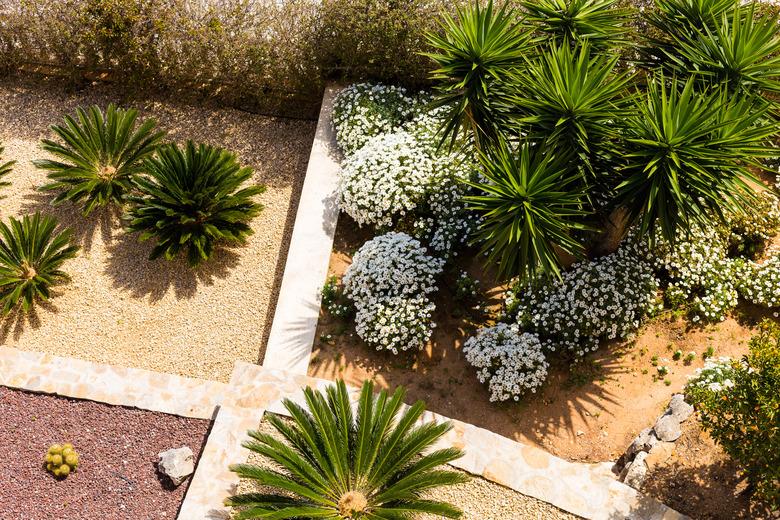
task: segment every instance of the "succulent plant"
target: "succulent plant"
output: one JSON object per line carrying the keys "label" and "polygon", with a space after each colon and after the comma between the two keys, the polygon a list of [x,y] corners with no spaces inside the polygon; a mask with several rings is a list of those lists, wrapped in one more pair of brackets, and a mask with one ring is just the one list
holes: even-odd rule
{"label": "succulent plant", "polygon": [[69,442],[64,444],[54,444],[49,448],[45,457],[46,469],[56,477],[61,478],[65,478],[72,472],[76,470],[79,462],[79,455]]}

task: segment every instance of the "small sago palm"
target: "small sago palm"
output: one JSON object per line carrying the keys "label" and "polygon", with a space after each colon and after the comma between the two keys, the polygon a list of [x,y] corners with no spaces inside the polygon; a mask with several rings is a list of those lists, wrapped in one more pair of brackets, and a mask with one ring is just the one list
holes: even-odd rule
{"label": "small sago palm", "polygon": [[8,224],[0,221],[0,300],[3,315],[20,306],[26,312],[30,310],[37,298],[44,301],[49,299],[51,286],[66,282],[70,278],[60,268],[64,262],[77,254],[78,247],[70,244],[70,230],[55,233],[57,222],[55,218],[37,213],[31,216],[25,216],[20,220],[11,217]]}
{"label": "small sago palm", "polygon": [[154,152],[165,133],[155,131],[156,125],[155,120],[148,120],[137,126],[138,113],[135,109],[128,110],[118,109],[111,103],[104,114],[99,107],[93,106],[87,109],[77,108],[76,117],[66,116],[64,125],[54,125],[50,128],[62,141],[42,140],[42,148],[56,158],[33,161],[36,166],[48,172],[49,183],[39,189],[60,192],[53,200],[53,204],[69,201],[81,205],[85,216],[98,207],[112,203],[121,204],[131,185],[131,178],[140,171],[143,160]]}
{"label": "small sago palm", "polygon": [[552,38],[558,44],[578,45],[588,41],[596,48],[602,50],[625,42],[625,38],[630,21],[631,10],[615,7],[619,0],[529,0],[522,3],[528,14],[527,21],[541,33]]}
{"label": "small sago palm", "polygon": [[675,80],[668,82],[662,77],[653,79],[648,86],[648,90],[636,107],[636,115],[628,118],[626,138],[627,162],[623,172],[624,178],[617,188],[617,198],[629,211],[634,220],[639,220],[641,233],[654,237],[656,227],[667,241],[674,242],[678,227],[689,228],[695,221],[711,227],[713,219],[725,222],[727,213],[737,213],[749,208],[755,197],[754,186],[759,184],[750,168],[761,168],[761,159],[776,155],[768,139],[778,131],[778,125],[766,117],[769,104],[760,98],[734,96],[722,89],[700,93],[695,92],[693,77],[683,84]]}
{"label": "small sago palm", "polygon": [[441,34],[433,33],[427,35],[428,42],[434,50],[427,54],[438,66],[432,73],[432,78],[436,83],[437,98],[434,105],[450,107],[442,132],[442,143],[449,141],[451,147],[463,131],[472,138],[478,148],[483,148],[486,142],[494,141],[501,132],[504,120],[502,97],[503,83],[513,69],[523,66],[525,55],[529,47],[529,37],[522,29],[515,13],[505,5],[496,11],[491,0],[483,7],[477,2],[467,8],[458,8],[456,18],[444,13],[441,23]]}
{"label": "small sago palm", "polygon": [[236,519],[273,518],[277,520],[323,518],[350,520],[409,519],[424,513],[447,518],[460,518],[462,513],[450,504],[425,498],[425,493],[435,488],[466,482],[464,474],[439,468],[463,455],[455,448],[429,450],[451,427],[449,422],[416,424],[424,413],[424,404],[419,402],[403,410],[404,390],[398,389],[390,396],[383,390],[375,397],[371,381],[364,383],[354,413],[344,381],[338,381],[323,393],[307,387],[304,391],[306,409],[288,399],[283,403],[293,419],[288,423],[273,415],[267,418],[284,439],[284,443],[267,434],[250,430],[251,441],[243,443],[246,448],[269,459],[281,467],[282,471],[249,464],[239,464],[231,467],[237,474],[272,490],[233,496],[226,503],[239,509]]}
{"label": "small sago palm", "polygon": [[[0,163],[0,187],[5,187],[11,184],[3,179],[11,172],[16,161],[8,161],[4,163]],[[0,155],[1,157],[4,151],[4,147],[0,146]]]}
{"label": "small sago palm", "polygon": [[129,230],[140,232],[139,240],[144,241],[154,237],[156,242],[149,259],[161,257],[171,260],[185,250],[190,265],[195,266],[210,258],[217,243],[243,244],[252,231],[248,222],[260,213],[263,207],[252,199],[266,189],[260,185],[242,186],[252,177],[252,170],[239,164],[235,155],[221,148],[202,144],[196,146],[191,140],[182,148],[174,144],[164,145],[159,148],[156,155],[143,161],[145,173],[132,179],[137,192],[129,196],[130,208],[128,212]]}
{"label": "small sago palm", "polygon": [[583,208],[585,195],[582,183],[578,182],[578,175],[570,173],[565,156],[558,156],[527,143],[521,145],[519,152],[514,153],[504,141],[479,155],[485,182],[468,182],[480,193],[466,197],[470,208],[484,217],[475,237],[489,257],[498,266],[498,275],[506,279],[516,276],[526,280],[539,273],[550,276],[560,276],[561,252],[580,257],[584,254],[583,245],[570,235],[572,231],[589,229],[582,221],[588,214]]}

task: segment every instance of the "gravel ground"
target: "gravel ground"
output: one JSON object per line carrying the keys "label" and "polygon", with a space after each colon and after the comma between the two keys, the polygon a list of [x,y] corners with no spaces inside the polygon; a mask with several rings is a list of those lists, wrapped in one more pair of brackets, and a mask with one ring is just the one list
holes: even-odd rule
{"label": "gravel ground", "polygon": [[[158,476],[155,465],[158,452],[187,445],[199,456],[209,427],[209,421],[184,418],[152,412],[26,392],[0,387],[0,479],[0,520],[53,520],[70,519],[93,520],[171,520],[175,518],[187,488],[187,482],[174,489],[165,477]],[[50,444],[71,442],[81,458],[78,469],[64,480],[58,480],[44,470],[43,459]]]}
{"label": "gravel ground", "polygon": [[[464,510],[463,520],[575,520],[580,517],[564,512],[554,506],[479,477],[472,476],[471,480],[465,484],[435,490],[429,496],[434,499],[446,501]],[[241,480],[239,487],[239,493],[260,491],[265,492],[270,491],[247,480]],[[261,465],[275,469],[281,469],[264,457],[251,452],[249,459],[250,463]],[[283,439],[267,421],[262,421],[258,429],[279,439]],[[433,520],[438,517],[422,515],[419,520]]]}
{"label": "gravel ground", "polygon": [[42,210],[58,217],[62,223],[72,227],[83,251],[64,266],[73,282],[56,289],[52,302],[28,317],[12,316],[0,321],[0,344],[12,347],[215,380],[227,381],[235,360],[261,361],[283,266],[299,188],[304,177],[315,126],[315,122],[275,119],[230,109],[182,105],[161,99],[129,104],[139,109],[142,117],[155,117],[173,141],[192,139],[221,146],[237,152],[241,161],[255,169],[254,180],[269,187],[259,198],[266,208],[252,223],[254,233],[245,247],[223,251],[194,273],[184,262],[147,261],[152,242],[138,243],[136,237],[123,232],[115,215],[94,213],[85,219],[76,208],[68,204],[52,208],[49,203],[53,194],[36,192],[35,188],[45,183],[45,175],[30,163],[46,154],[38,147],[39,139],[51,135],[47,128],[80,105],[123,103],[104,87],[73,93],[20,80],[0,81],[0,140],[6,149],[2,159],[18,161],[8,180],[13,184],[1,191],[0,218]]}

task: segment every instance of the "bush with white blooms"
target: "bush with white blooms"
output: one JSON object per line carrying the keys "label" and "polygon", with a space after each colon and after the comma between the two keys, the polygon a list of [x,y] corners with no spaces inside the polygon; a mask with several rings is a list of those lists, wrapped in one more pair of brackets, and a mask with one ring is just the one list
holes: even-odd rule
{"label": "bush with white blooms", "polygon": [[522,395],[529,391],[534,392],[543,384],[547,376],[548,365],[543,352],[543,348],[538,336],[529,332],[522,333],[517,326],[499,322],[496,326],[481,329],[464,343],[463,352],[467,361],[478,370],[477,377],[481,383],[487,383],[490,393],[490,401],[505,401],[511,399],[518,401]]}
{"label": "bush with white blooms", "polygon": [[378,84],[358,83],[341,90],[334,99],[332,120],[336,133],[337,142],[346,155],[352,154],[363,146],[373,137],[399,129],[404,123],[412,118],[418,105],[417,99],[401,87]]}
{"label": "bush with white blooms", "polygon": [[380,350],[384,348],[395,353],[413,348],[421,348],[430,337],[434,325],[431,319],[435,306],[427,297],[437,290],[436,280],[443,268],[443,261],[428,255],[426,250],[419,241],[403,233],[390,232],[376,237],[364,244],[355,255],[343,278],[345,295],[353,301],[357,311],[355,320],[357,333],[366,343]]}
{"label": "bush with white blooms", "polygon": [[735,283],[740,295],[749,302],[766,307],[780,307],[780,255],[776,255],[763,263],[758,263],[751,261],[736,260],[737,264],[735,271]]}
{"label": "bush with white blooms", "polygon": [[507,298],[507,317],[519,324],[522,329],[538,334],[544,347],[550,351],[567,350],[579,357],[596,350],[602,340],[621,339],[627,338],[637,330],[642,320],[656,306],[658,285],[644,246],[632,241],[626,241],[617,252],[595,260],[579,262],[563,273],[561,280],[541,279],[509,291]]}

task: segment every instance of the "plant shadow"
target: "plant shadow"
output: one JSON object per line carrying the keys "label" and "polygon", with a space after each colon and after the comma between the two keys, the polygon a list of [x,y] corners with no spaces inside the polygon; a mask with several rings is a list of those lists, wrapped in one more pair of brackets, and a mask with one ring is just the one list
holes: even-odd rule
{"label": "plant shadow", "polygon": [[142,299],[148,298],[150,302],[160,301],[171,290],[177,299],[191,299],[196,293],[199,285],[212,285],[215,279],[224,279],[228,277],[231,270],[239,264],[239,253],[232,248],[217,247],[209,260],[195,268],[190,267],[182,255],[168,262],[164,259],[148,260],[149,256],[154,245],[153,240],[142,242],[137,241],[137,233],[123,233],[115,238],[111,245],[107,248],[107,257],[105,261],[105,271],[112,279],[114,288],[129,291],[133,298]]}
{"label": "plant shadow", "polygon": [[[39,311],[41,309],[48,313],[56,314],[59,310],[51,300],[43,301],[37,300],[28,312],[24,312],[21,307],[14,308],[7,316],[0,317],[0,345],[4,344],[11,338],[17,342],[27,328],[38,329],[41,325],[41,317]],[[55,298],[56,294],[52,291],[51,299]]]}

